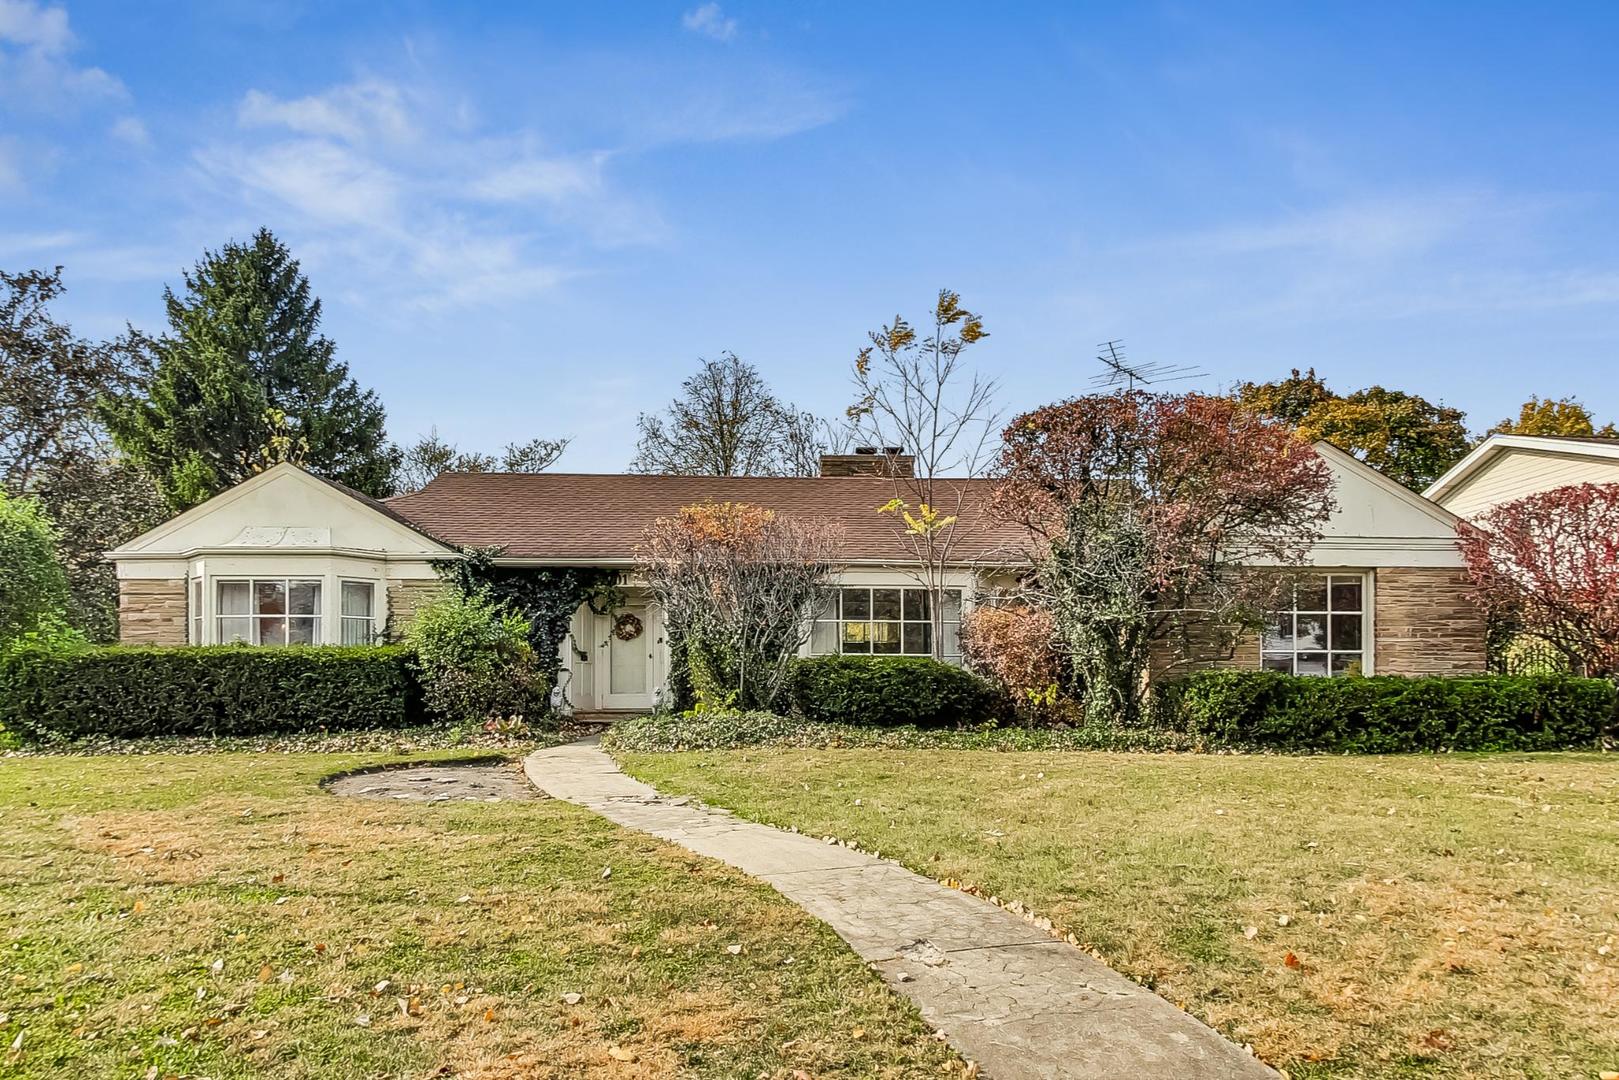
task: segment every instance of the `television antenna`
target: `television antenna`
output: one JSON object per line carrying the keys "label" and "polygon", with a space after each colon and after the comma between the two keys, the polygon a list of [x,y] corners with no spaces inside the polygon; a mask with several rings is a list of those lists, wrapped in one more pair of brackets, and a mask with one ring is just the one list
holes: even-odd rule
{"label": "television antenna", "polygon": [[1152,362],[1144,363],[1132,363],[1126,360],[1122,339],[1114,339],[1098,345],[1097,361],[1102,364],[1105,370],[1091,378],[1091,384],[1100,389],[1135,391],[1138,385],[1149,386],[1204,377],[1206,372],[1195,366]]}

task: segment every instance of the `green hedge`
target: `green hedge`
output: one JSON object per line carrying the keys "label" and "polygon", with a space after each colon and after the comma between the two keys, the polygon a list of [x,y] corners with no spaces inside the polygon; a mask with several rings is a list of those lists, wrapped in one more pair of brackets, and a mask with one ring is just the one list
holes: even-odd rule
{"label": "green hedge", "polygon": [[1281,749],[1357,753],[1506,750],[1523,751],[1595,747],[1615,731],[1616,686],[1607,680],[1552,676],[1310,678],[1273,673],[1220,671],[1197,674],[1166,686],[1160,718],[1174,729],[1220,744]]}
{"label": "green hedge", "polygon": [[88,736],[247,735],[320,730],[347,730],[404,727],[424,721],[410,650],[395,646],[233,647],[102,647],[69,652],[19,649],[0,660],[0,727],[39,742]]}
{"label": "green hedge", "polygon": [[674,752],[757,748],[1038,751],[1108,750],[1113,751],[1187,751],[1201,748],[1189,736],[1154,728],[1042,728],[977,726],[964,728],[920,727],[911,724],[883,726],[815,722],[756,711],[707,710],[700,712],[654,714],[617,720],[602,738],[602,746],[614,752]]}
{"label": "green hedge", "polygon": [[790,677],[789,691],[794,714],[810,721],[875,725],[928,725],[976,724],[1005,717],[1008,708],[1004,696],[990,683],[958,667],[923,657],[869,657],[829,656],[796,661]]}

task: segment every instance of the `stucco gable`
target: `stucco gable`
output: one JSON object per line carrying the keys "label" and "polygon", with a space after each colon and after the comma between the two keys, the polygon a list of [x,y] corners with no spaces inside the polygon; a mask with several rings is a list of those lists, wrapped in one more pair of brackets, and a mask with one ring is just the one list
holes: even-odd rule
{"label": "stucco gable", "polygon": [[1323,531],[1329,537],[1429,538],[1455,539],[1457,518],[1445,509],[1390,479],[1327,441],[1315,446],[1333,473],[1333,497],[1338,505]]}
{"label": "stucco gable", "polygon": [[173,557],[201,551],[242,552],[359,551],[397,557],[442,557],[454,551],[366,502],[289,464],[282,464],[246,481],[108,553],[111,559]]}

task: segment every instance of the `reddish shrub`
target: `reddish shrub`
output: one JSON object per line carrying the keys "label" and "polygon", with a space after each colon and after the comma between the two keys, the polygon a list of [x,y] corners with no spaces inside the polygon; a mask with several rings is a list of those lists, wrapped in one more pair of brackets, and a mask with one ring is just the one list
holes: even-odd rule
{"label": "reddish shrub", "polygon": [[972,670],[1000,684],[1013,699],[1020,714],[1030,719],[1049,720],[1063,714],[1065,703],[1058,690],[1065,680],[1066,665],[1058,647],[1052,615],[1046,610],[1025,605],[977,606],[963,618],[961,637],[964,659]]}

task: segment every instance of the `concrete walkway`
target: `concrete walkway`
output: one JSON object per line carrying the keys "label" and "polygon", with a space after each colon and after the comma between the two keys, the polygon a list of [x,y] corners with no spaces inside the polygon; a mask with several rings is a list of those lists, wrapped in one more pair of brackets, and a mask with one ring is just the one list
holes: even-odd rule
{"label": "concrete walkway", "polygon": [[994,905],[876,858],[804,836],[740,820],[726,812],[659,795],[653,788],[623,774],[593,739],[532,753],[523,763],[529,780],[550,795],[588,808],[621,825],[655,835],[756,876],[830,926],[898,992],[914,1000],[927,1021],[993,1080],[1107,1077],[1275,1078],[1277,1074],[1206,1026],[1103,964]]}

